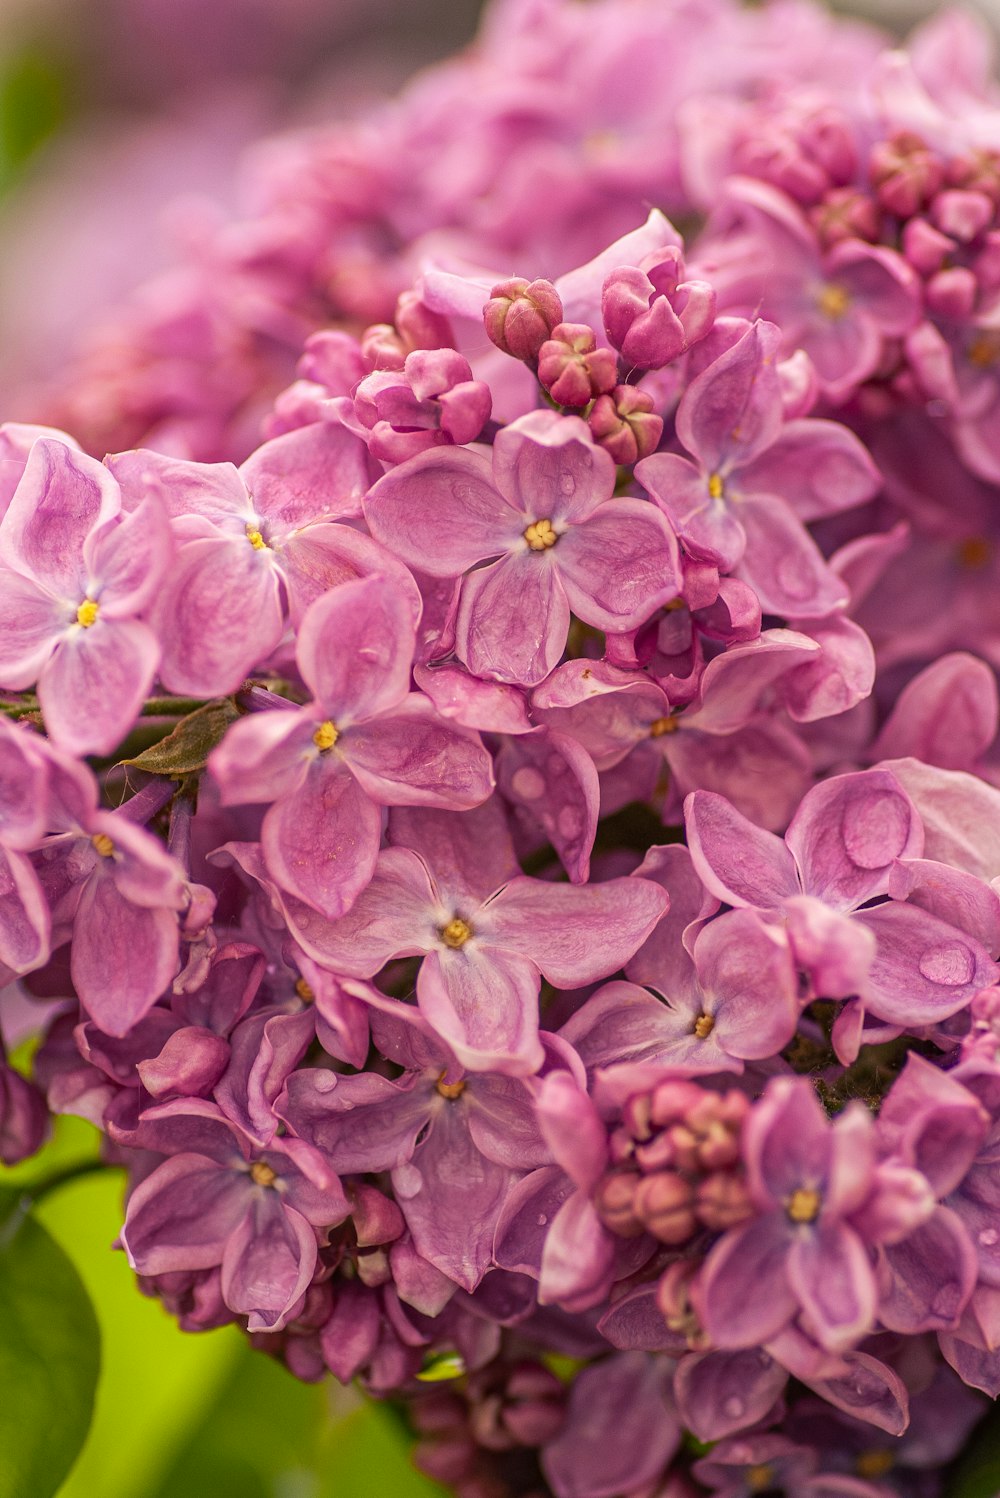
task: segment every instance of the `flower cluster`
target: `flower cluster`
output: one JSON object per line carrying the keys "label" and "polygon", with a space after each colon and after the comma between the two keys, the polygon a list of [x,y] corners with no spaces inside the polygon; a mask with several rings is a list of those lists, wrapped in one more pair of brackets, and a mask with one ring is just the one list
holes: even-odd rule
{"label": "flower cluster", "polygon": [[[1000,854],[993,584],[990,360],[967,351],[988,330],[994,199],[979,137],[994,116],[951,19],[951,76],[919,41],[909,58],[880,56],[868,34],[801,10],[686,6],[681,36],[719,47],[712,89],[732,85],[727,109],[654,31],[670,6],[550,3],[497,10],[481,53],[415,89],[381,130],[422,129],[365,190],[389,193],[407,248],[366,280],[352,260],[363,244],[322,195],[361,168],[344,136],[319,144],[282,202],[323,239],[326,277],[393,321],[313,331],[252,452],[231,463],[234,407],[207,409],[209,462],[178,432],[98,461],[59,428],[0,426],[0,980],[3,1005],[44,1032],[30,1079],[2,1062],[0,1156],[13,1162],[37,1149],[50,1111],[90,1118],[129,1179],[121,1246],[141,1283],[191,1331],[234,1322],[303,1380],[331,1375],[409,1401],[420,1463],[464,1498],[930,1498],[1000,1379]],[[714,199],[714,214],[690,246],[658,209],[639,222],[649,181]],[[616,118],[615,152],[596,166],[607,70],[639,69]],[[496,73],[500,33],[542,101],[527,120]],[[450,169],[438,147],[472,78],[480,91]],[[591,78],[595,114],[569,120],[557,69]],[[818,73],[808,94],[778,88],[790,51]],[[885,104],[881,135],[852,95],[858,69]],[[928,369],[964,395],[929,399]]]}

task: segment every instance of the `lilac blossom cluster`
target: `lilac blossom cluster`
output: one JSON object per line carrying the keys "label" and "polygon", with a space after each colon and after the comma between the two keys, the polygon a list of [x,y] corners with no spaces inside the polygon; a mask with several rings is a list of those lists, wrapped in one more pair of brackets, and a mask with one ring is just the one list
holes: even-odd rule
{"label": "lilac blossom cluster", "polygon": [[[42,1030],[31,1079],[6,1063],[0,1073],[0,1157],[14,1162],[38,1149],[51,1113],[89,1118],[129,1182],[121,1245],[142,1286],[193,1332],[235,1323],[303,1380],[331,1375],[409,1404],[420,1465],[465,1498],[929,1498],[1000,1383],[1000,813],[995,596],[994,177],[982,145],[997,111],[966,21],[940,20],[907,54],[881,54],[869,33],[792,5],[743,14],[721,4],[685,6],[681,51],[718,47],[711,84],[649,30],[678,21],[670,5],[532,3],[495,10],[480,51],[420,84],[379,127],[423,131],[378,179],[363,173],[350,135],[312,143],[254,262],[276,299],[241,300],[270,330],[294,229],[307,281],[322,241],[324,271],[385,321],[354,332],[288,316],[285,343],[310,335],[286,389],[251,360],[218,405],[182,377],[193,424],[143,422],[148,445],[97,459],[57,427],[0,426],[0,993],[6,1031]],[[382,257],[328,210],[348,180],[389,192],[400,218]],[[652,182],[665,200],[715,206],[689,246],[658,208],[639,223]],[[638,64],[641,86],[617,91],[613,155],[590,141],[611,106],[604,80]],[[245,389],[267,414],[262,442],[232,463]],[[436,153],[459,100],[477,110],[447,172]],[[567,124],[557,67],[601,101]],[[180,353],[181,371],[205,355],[187,305]],[[311,303],[318,323],[345,309]]]}

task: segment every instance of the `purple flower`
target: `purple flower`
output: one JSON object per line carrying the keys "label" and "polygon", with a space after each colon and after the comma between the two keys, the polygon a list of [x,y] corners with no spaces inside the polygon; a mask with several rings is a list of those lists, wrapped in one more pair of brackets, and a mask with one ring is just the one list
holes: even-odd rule
{"label": "purple flower", "polygon": [[434,577],[463,577],[456,621],[456,652],[474,674],[530,686],[542,680],[559,661],[565,646],[571,612],[599,629],[619,631],[633,627],[680,591],[676,543],[656,508],[642,501],[613,497],[615,471],[612,459],[594,444],[583,421],[538,410],[510,424],[495,438],[492,469],[485,457],[474,451],[430,452],[398,466],[374,485],[365,502],[365,515],[376,539],[414,566]]}
{"label": "purple flower", "polygon": [[268,868],[277,884],[330,919],[341,916],[373,876],[381,832],[381,805],[476,806],[490,794],[493,782],[490,757],[476,734],[441,720],[426,697],[408,691],[415,638],[410,599],[393,579],[376,576],[337,586],[314,603],[298,628],[298,667],[315,700],[302,708],[252,714],[233,726],[210,760],[224,804],[271,803],[260,833]]}
{"label": "purple flower", "polygon": [[122,515],[119,487],[105,467],[60,441],[43,436],[34,443],[0,529],[0,685],[18,691],[36,684],[48,732],[57,744],[77,754],[109,754],[122,741],[138,715],[158,668],[160,648],[152,629],[138,617],[151,605],[168,564],[171,547],[165,516],[155,497],[144,500],[132,514]]}

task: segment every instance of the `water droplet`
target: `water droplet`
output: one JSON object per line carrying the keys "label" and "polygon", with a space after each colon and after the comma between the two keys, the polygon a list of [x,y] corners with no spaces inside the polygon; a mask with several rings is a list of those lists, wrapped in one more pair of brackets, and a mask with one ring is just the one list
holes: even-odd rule
{"label": "water droplet", "polygon": [[538,770],[531,766],[523,766],[516,770],[511,779],[511,790],[515,797],[529,801],[540,799],[545,794],[546,788],[545,778]]}
{"label": "water droplet", "polygon": [[560,755],[556,754],[551,754],[547,760],[546,765],[549,774],[553,776],[560,776],[565,775],[567,768],[567,764],[564,758]]}
{"label": "water droplet", "polygon": [[547,1225],[548,1221],[547,1215],[543,1213],[539,1213],[537,1217],[537,1226],[543,1227]]}
{"label": "water droplet", "polygon": [[[321,1093],[328,1093],[335,1089],[337,1085],[337,1079],[335,1074],[330,1071],[319,1070],[315,1075],[314,1080],[314,1085],[317,1091]],[[353,1104],[348,1104],[348,1106],[353,1106]]]}
{"label": "water droplet", "polygon": [[393,1183],[397,1196],[407,1199],[411,1199],[419,1193],[423,1185],[423,1178],[420,1171],[410,1163],[405,1163],[396,1167],[393,1173]]}
{"label": "water droplet", "polygon": [[997,1230],[990,1228],[982,1230],[978,1235],[978,1242],[985,1247],[993,1247],[998,1241],[1000,1234]]}
{"label": "water droplet", "polygon": [[976,966],[974,955],[968,947],[958,941],[941,943],[927,948],[921,956],[918,965],[921,975],[930,982],[951,987],[959,987],[970,983],[974,977]]}
{"label": "water droplet", "polygon": [[576,481],[572,473],[567,470],[564,470],[560,473],[558,486],[561,494],[568,497],[574,495],[576,488]]}
{"label": "water droplet", "polygon": [[582,830],[582,818],[578,809],[567,804],[560,811],[557,818],[557,829],[562,838],[569,840],[579,837]]}
{"label": "water droplet", "polygon": [[934,1315],[943,1319],[952,1320],[956,1315],[960,1302],[960,1295],[958,1287],[952,1283],[941,1288],[934,1296],[931,1303],[931,1310]]}
{"label": "water droplet", "polygon": [[731,1419],[739,1419],[743,1415],[745,1408],[744,1402],[738,1397],[734,1395],[726,1399],[723,1404],[723,1411],[726,1416]]}

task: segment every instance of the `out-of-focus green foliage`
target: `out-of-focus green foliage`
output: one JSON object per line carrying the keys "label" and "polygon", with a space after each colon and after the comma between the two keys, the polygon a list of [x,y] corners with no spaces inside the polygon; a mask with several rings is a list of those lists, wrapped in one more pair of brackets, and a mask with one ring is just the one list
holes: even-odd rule
{"label": "out-of-focus green foliage", "polygon": [[67,112],[67,87],[62,71],[54,58],[32,48],[0,56],[0,194],[7,189],[33,154],[63,123]]}
{"label": "out-of-focus green foliage", "polygon": [[994,1409],[977,1430],[967,1451],[959,1461],[947,1498],[997,1498],[1000,1493],[1000,1407]]}
{"label": "out-of-focus green foliage", "polygon": [[[43,1196],[34,1211],[40,1225],[29,1224],[34,1240],[44,1238],[62,1261],[71,1258],[97,1315],[104,1345],[93,1423],[77,1463],[58,1491],[58,1498],[215,1498],[237,1492],[241,1498],[434,1498],[442,1492],[409,1466],[409,1438],[393,1412],[333,1383],[304,1386],[266,1356],[253,1351],[234,1328],[198,1335],[183,1334],[157,1302],[141,1296],[123,1254],[111,1249],[123,1217],[121,1172],[105,1169],[66,1180]],[[33,1182],[54,1178],[96,1158],[96,1131],[77,1119],[60,1119],[54,1139],[40,1155],[15,1170],[0,1170],[0,1184],[30,1194]],[[42,1498],[56,1488],[4,1487],[5,1469],[0,1463],[0,1498]],[[45,1409],[45,1439],[50,1440],[67,1402],[60,1394]],[[0,1453],[16,1451],[24,1439],[7,1431],[0,1403]],[[14,1369],[0,1362],[0,1385],[7,1391],[23,1379],[21,1363]],[[97,1358],[97,1329],[92,1320],[80,1359]],[[64,1359],[52,1345],[56,1365]]]}
{"label": "out-of-focus green foliage", "polygon": [[0,1409],[0,1498],[52,1498],[77,1456],[89,1429],[100,1362],[99,1328],[88,1294],[70,1259],[28,1210],[18,1189],[9,1188],[0,1193]]}

